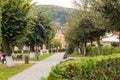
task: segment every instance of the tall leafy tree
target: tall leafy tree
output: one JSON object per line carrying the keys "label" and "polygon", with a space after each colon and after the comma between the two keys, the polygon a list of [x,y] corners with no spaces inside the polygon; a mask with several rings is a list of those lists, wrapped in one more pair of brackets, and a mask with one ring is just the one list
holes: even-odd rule
{"label": "tall leafy tree", "polygon": [[[69,24],[69,26],[71,26],[70,30],[72,30],[67,32],[70,33],[66,35],[67,40],[70,44],[71,42],[73,43],[74,41],[74,44],[78,44],[79,47],[80,45],[83,46],[84,50],[84,55],[86,55],[86,43],[88,42],[97,41],[98,47],[98,54],[100,54],[100,37],[104,35],[106,31],[106,26],[107,22],[106,21],[102,16],[100,13],[95,11],[95,6],[94,8],[96,1],[94,0],[80,0],[80,3],[75,2],[75,4],[77,7],[78,12],[77,12],[75,16],[70,19]],[[83,43],[85,44],[80,44]]]}
{"label": "tall leafy tree", "polygon": [[[109,26],[107,28],[108,30],[113,31],[118,31],[119,33],[119,40],[120,38],[120,0],[102,0],[98,1],[99,4],[96,8],[96,10],[100,12],[103,16],[105,18],[107,18],[105,19],[109,22]],[[120,40],[119,42],[119,47],[120,45]]]}
{"label": "tall leafy tree", "polygon": [[79,23],[79,30],[80,28],[82,33],[81,34],[83,41],[84,55],[86,55],[86,50],[87,44],[89,37],[91,37],[90,33],[93,31],[94,25],[92,21],[92,20],[86,18],[82,18]]}
{"label": "tall leafy tree", "polygon": [[36,19],[34,19],[34,23],[33,27],[31,27],[30,31],[31,29],[31,34],[28,35],[28,39],[29,38],[27,42],[29,42],[30,48],[30,53],[31,51],[30,55],[31,53],[31,58],[34,58],[34,54],[35,50],[34,51],[34,46],[42,46],[42,44],[48,44],[52,38],[54,34],[53,31],[52,25],[51,24],[51,20],[46,13],[42,11],[38,11],[36,15],[35,13],[36,17]]}
{"label": "tall leafy tree", "polygon": [[20,39],[27,34],[28,30],[29,30],[28,27],[27,22],[28,24],[28,19],[27,15],[30,8],[32,7],[31,0],[4,0],[2,3],[3,7],[2,8],[2,40],[4,51],[5,55],[6,53],[7,66],[9,67],[14,66],[13,61],[11,55],[12,54],[11,49],[12,45]]}
{"label": "tall leafy tree", "polygon": [[61,50],[62,44],[61,40],[57,38],[53,38],[51,42],[52,46],[50,47],[56,49],[58,51],[60,48]]}
{"label": "tall leafy tree", "polygon": [[1,11],[2,7],[2,0],[0,0],[0,46],[2,42],[2,35],[1,30],[2,24],[1,26],[2,16],[2,9]]}

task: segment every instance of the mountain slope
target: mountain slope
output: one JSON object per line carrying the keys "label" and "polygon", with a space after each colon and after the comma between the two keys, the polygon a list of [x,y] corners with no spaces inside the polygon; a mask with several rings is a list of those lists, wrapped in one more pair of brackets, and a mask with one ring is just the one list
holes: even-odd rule
{"label": "mountain slope", "polygon": [[36,5],[35,8],[36,10],[35,11],[41,10],[44,11],[49,14],[49,15],[52,19],[54,22],[58,22],[62,25],[65,25],[67,22],[67,18],[76,11],[75,10],[75,9],[70,8],[66,8],[52,5]]}

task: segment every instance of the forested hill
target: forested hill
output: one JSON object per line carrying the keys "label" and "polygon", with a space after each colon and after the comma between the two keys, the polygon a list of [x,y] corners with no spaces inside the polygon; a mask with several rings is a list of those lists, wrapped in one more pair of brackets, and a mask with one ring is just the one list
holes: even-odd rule
{"label": "forested hill", "polygon": [[52,5],[36,5],[35,8],[38,12],[38,9],[42,10],[46,12],[52,17],[53,21],[57,23],[58,21],[61,25],[65,25],[68,17],[75,12],[75,9],[70,8],[66,8]]}

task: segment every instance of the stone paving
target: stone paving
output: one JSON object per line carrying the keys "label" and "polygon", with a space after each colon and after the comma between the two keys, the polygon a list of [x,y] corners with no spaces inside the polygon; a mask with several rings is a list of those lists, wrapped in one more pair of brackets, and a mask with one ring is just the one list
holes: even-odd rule
{"label": "stone paving", "polygon": [[43,77],[47,77],[51,69],[51,67],[59,63],[63,60],[63,57],[64,53],[57,53],[53,55],[48,58],[43,60],[39,62],[38,62],[31,67],[16,75],[8,79],[9,80],[39,80]]}

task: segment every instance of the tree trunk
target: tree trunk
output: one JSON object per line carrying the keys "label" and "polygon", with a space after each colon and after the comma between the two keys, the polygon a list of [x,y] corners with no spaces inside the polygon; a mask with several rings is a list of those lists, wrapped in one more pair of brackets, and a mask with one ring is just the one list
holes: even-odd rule
{"label": "tree trunk", "polygon": [[35,57],[34,46],[33,44],[30,44],[30,59],[34,59]]}
{"label": "tree trunk", "polygon": [[39,46],[36,45],[36,55],[35,53],[36,57],[37,61],[39,57],[38,56],[38,50]]}
{"label": "tree trunk", "polygon": [[100,37],[97,37],[97,41],[98,49],[98,54],[99,56],[101,52],[100,49]]}
{"label": "tree trunk", "polygon": [[36,54],[38,54],[39,45],[38,47],[36,44]]}
{"label": "tree trunk", "polygon": [[78,43],[78,53],[81,54],[80,43]]}
{"label": "tree trunk", "polygon": [[78,51],[78,53],[81,54],[81,50],[79,46]]}
{"label": "tree trunk", "polygon": [[91,39],[90,43],[91,41],[91,48],[93,45],[93,41]]}
{"label": "tree trunk", "polygon": [[40,55],[43,55],[43,48],[41,44],[40,47]]}
{"label": "tree trunk", "polygon": [[85,41],[83,45],[84,49],[84,56],[86,56],[86,43]]}
{"label": "tree trunk", "polygon": [[13,67],[14,65],[14,64],[11,54],[12,56],[12,50],[11,52],[10,46],[7,39],[4,37],[3,36],[2,40],[4,52],[6,56],[7,67]]}

